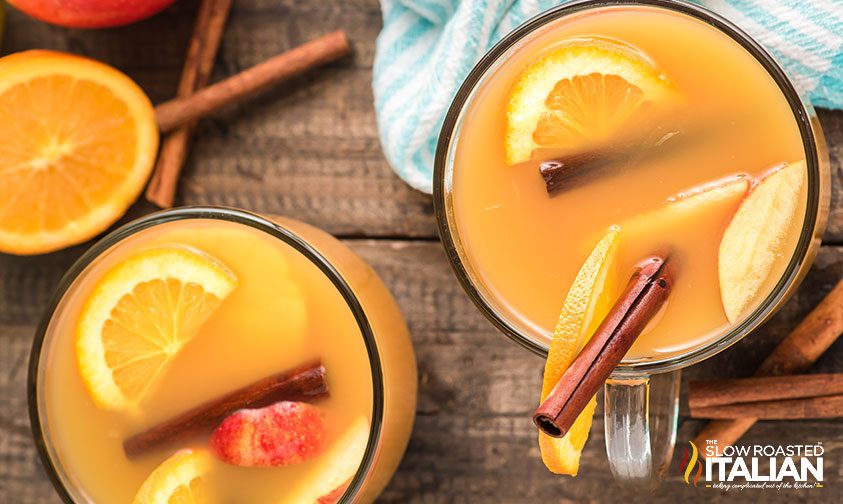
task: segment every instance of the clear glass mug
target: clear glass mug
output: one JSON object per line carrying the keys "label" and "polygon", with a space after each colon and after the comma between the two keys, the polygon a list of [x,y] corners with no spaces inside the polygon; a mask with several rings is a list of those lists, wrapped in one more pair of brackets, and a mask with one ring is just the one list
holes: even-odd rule
{"label": "clear glass mug", "polygon": [[221,220],[255,228],[290,246],[317,266],[333,284],[346,302],[359,327],[369,359],[373,390],[372,419],[367,448],[355,475],[339,502],[373,502],[384,488],[397,468],[409,440],[415,413],[417,382],[416,362],[407,327],[393,297],[374,270],[349,248],[331,235],[298,220],[276,217],[268,218],[235,209],[204,207],[189,207],[158,212],[127,224],[109,234],[94,245],[74,263],[61,280],[42,319],[32,346],[28,378],[28,402],[31,426],[41,461],[59,496],[67,503],[89,503],[83,489],[74,484],[73,469],[65,466],[51,439],[50,423],[62,420],[48,418],[44,394],[44,382],[55,337],[54,325],[67,307],[67,301],[95,262],[115,245],[141,231],[159,225],[181,221]]}
{"label": "clear glass mug", "polygon": [[434,204],[439,233],[451,265],[463,288],[482,313],[509,338],[542,357],[547,357],[546,339],[533,329],[511,319],[497,307],[493,297],[483,288],[466,257],[454,218],[452,192],[453,166],[453,148],[459,140],[463,114],[475,91],[517,44],[548,23],[585,10],[628,5],[658,7],[686,14],[713,26],[736,41],[758,60],[777,84],[788,101],[802,138],[808,170],[808,200],[803,225],[794,255],[773,290],[748,317],[712,342],[681,355],[665,358],[621,363],[606,382],[604,390],[605,439],[610,468],[617,479],[630,484],[652,486],[662,478],[671,461],[676,437],[681,369],[699,362],[727,348],[751,332],[771,316],[793,292],[809,269],[820,243],[829,209],[830,181],[827,150],[815,112],[807,101],[803,100],[792,82],[771,55],[751,37],[729,21],[697,5],[669,0],[587,0],[562,5],[530,19],[501,40],[476,64],[455,96],[444,122],[436,152],[434,182]]}

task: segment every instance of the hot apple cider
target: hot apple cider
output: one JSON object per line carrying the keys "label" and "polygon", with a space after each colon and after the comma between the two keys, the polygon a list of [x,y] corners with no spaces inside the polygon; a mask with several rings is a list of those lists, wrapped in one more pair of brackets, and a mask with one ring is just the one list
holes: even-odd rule
{"label": "hot apple cider", "polygon": [[[269,221],[258,227],[214,218],[195,218],[142,226],[100,254],[76,277],[53,314],[45,336],[39,388],[39,416],[51,462],[68,492],[78,502],[151,504],[168,502],[267,503],[336,503],[360,470],[359,501],[370,501],[381,490],[399,461],[411,429],[415,400],[415,365],[406,329],[391,297],[369,267],[336,240],[302,223],[289,221],[284,224],[330,259],[341,273],[325,273],[328,265],[303,252],[294,240],[286,242],[273,235]],[[375,448],[379,457],[365,470],[366,452]],[[349,295],[361,305],[349,304]]]}
{"label": "hot apple cider", "polygon": [[536,20],[518,30],[519,40],[509,40],[477,66],[447,120],[437,161],[440,227],[459,258],[451,261],[473,297],[515,337],[548,352],[539,404],[533,415],[543,462],[553,473],[576,475],[596,405],[596,393],[618,365],[668,363],[718,342],[762,306],[791,265],[808,211],[808,163],[796,111],[765,64],[725,31],[677,8],[629,4],[572,6],[562,17]]}
{"label": "hot apple cider", "polygon": [[[464,108],[453,150],[453,216],[464,253],[479,283],[505,315],[550,340],[558,324],[576,327],[575,333],[599,321],[601,298],[614,300],[642,259],[657,253],[669,256],[677,274],[670,299],[626,354],[626,362],[657,359],[687,352],[716,339],[750,312],[771,291],[792,256],[805,213],[807,174],[799,128],[785,96],[761,64],[733,39],[704,22],[678,12],[646,6],[620,6],[582,11],[550,23],[519,42],[483,80]],[[567,318],[559,315],[565,298],[581,300]]]}

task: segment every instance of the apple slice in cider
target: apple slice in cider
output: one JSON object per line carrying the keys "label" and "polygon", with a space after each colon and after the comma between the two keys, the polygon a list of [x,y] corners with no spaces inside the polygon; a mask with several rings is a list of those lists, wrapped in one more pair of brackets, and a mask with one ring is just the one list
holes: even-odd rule
{"label": "apple slice in cider", "polygon": [[725,231],[719,248],[718,265],[721,297],[728,320],[735,324],[741,315],[748,309],[770,274],[778,256],[782,254],[791,227],[799,210],[799,199],[806,177],[805,162],[797,162],[782,167],[763,178],[749,193],[739,207]]}

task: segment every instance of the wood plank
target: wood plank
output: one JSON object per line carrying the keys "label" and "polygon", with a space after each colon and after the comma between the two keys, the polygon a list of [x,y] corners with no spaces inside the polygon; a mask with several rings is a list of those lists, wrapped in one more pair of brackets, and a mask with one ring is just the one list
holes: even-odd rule
{"label": "wood plank", "polygon": [[[236,1],[223,42],[215,77],[228,75],[286,49],[339,27],[348,30],[356,52],[352,58],[313,72],[248,103],[233,107],[203,122],[177,198],[179,204],[220,204],[285,215],[307,221],[336,234],[352,237],[436,237],[430,198],[407,187],[392,173],[381,152],[372,104],[371,71],[375,40],[382,23],[376,0],[355,0],[351,2],[308,2],[260,0]],[[174,95],[196,3],[182,0],[159,16],[127,28],[96,31],[65,30],[35,22],[10,8],[4,51],[9,52],[35,47],[53,48],[88,55],[115,65],[132,75],[157,103]],[[826,240],[831,243],[843,242],[843,112],[819,111],[830,149],[833,197]]]}
{"label": "wood plank", "polygon": [[843,111],[817,110],[828,148],[830,164],[829,162],[831,185],[830,189],[831,195],[831,203],[827,229],[823,239],[825,243],[843,244]]}
{"label": "wood plank", "polygon": [[[420,393],[416,426],[407,455],[381,502],[534,502],[538,499],[600,500],[610,490],[612,499],[633,498],[637,494],[614,485],[605,459],[600,408],[582,462],[581,477],[575,479],[554,477],[541,466],[530,416],[541,383],[542,361],[500,335],[476,310],[453,277],[439,243],[374,240],[350,240],[351,247],[372,264],[392,290],[408,321],[419,361]],[[35,324],[63,265],[31,261],[27,267],[13,268],[0,262],[0,433],[0,502],[50,502],[51,490],[36,459],[34,448],[28,438],[25,387],[26,362]],[[748,376],[768,351],[830,290],[843,269],[843,247],[822,247],[816,263],[798,292],[769,323],[731,349],[687,371],[686,378]],[[828,462],[843,457],[843,423],[828,421],[761,422],[749,432],[746,443],[823,442]],[[671,502],[678,497],[693,500],[730,498],[713,492],[686,486],[679,476],[676,456],[666,484],[653,498],[655,502]],[[819,372],[839,370],[843,364],[843,344],[837,343],[812,370]],[[687,407],[683,400],[679,443],[690,440],[702,424],[687,418]],[[839,473],[828,468],[824,498],[843,499]],[[776,495],[763,493],[765,499],[775,499]]]}
{"label": "wood plank", "polygon": [[[29,350],[34,332],[34,325],[30,323],[20,325],[0,325],[0,502],[28,504],[54,502],[60,502],[42,468],[29,431],[26,394],[26,378]],[[4,297],[9,293],[4,290]]]}

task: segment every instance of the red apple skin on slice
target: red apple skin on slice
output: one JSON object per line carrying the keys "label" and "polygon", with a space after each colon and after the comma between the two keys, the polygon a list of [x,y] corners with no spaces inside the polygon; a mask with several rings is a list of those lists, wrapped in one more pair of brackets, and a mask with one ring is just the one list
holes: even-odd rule
{"label": "red apple skin on slice", "polygon": [[722,303],[729,322],[734,324],[750,306],[773,268],[778,256],[786,252],[784,248],[791,227],[800,209],[800,194],[805,183],[806,175],[805,162],[790,163],[769,174],[754,186],[739,207],[725,231],[719,248],[718,269]]}
{"label": "red apple skin on slice", "polygon": [[213,432],[210,439],[210,445],[213,453],[220,460],[228,464],[246,467],[275,467],[301,463],[317,456],[324,450],[326,443],[326,424],[320,412],[315,406],[306,403],[287,401],[282,401],[266,407],[257,409],[241,409],[228,416]]}

